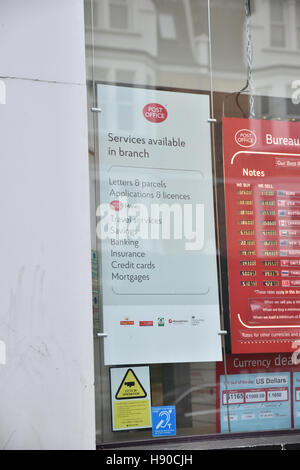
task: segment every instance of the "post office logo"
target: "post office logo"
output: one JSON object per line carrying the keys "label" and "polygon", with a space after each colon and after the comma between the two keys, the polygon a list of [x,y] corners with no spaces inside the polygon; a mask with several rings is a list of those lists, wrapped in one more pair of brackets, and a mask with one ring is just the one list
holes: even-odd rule
{"label": "post office logo", "polygon": [[251,130],[247,129],[241,129],[236,132],[235,136],[235,140],[238,145],[242,147],[251,147],[255,145],[257,141],[257,138],[255,132]]}
{"label": "post office logo", "polygon": [[149,121],[153,123],[160,123],[166,120],[168,115],[166,108],[162,105],[158,103],[150,103],[146,105],[145,105],[143,109],[143,114],[145,118]]}
{"label": "post office logo", "polygon": [[115,211],[119,211],[123,209],[123,204],[122,202],[118,200],[113,200],[115,201],[111,201],[110,204],[111,209],[113,209]]}

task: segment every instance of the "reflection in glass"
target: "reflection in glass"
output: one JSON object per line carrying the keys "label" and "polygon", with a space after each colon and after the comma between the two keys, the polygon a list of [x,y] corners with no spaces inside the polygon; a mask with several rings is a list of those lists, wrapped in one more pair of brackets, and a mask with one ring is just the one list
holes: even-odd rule
{"label": "reflection in glass", "polygon": [[[210,92],[209,36],[207,0],[85,0],[86,52],[89,107],[93,107],[92,77],[95,81],[134,85],[180,88]],[[253,56],[252,74],[254,83],[255,105],[256,118],[283,119],[299,119],[299,105],[292,101],[293,85],[300,77],[300,0],[251,0],[251,29]],[[178,426],[178,436],[215,433],[219,407],[216,403],[216,363],[197,364],[159,364],[151,366],[152,406],[175,404],[177,408]],[[216,117],[220,120],[224,101],[226,115],[237,116],[248,113],[247,97],[240,95],[240,109],[236,105],[235,95],[247,85],[247,68],[248,64],[246,36],[245,0],[211,0],[212,66]],[[110,398],[108,368],[103,366],[102,343],[95,342],[96,374],[97,438],[99,443],[117,441],[141,440],[152,437],[149,430],[111,433]],[[92,218],[95,225],[95,203],[99,189],[97,153],[95,147],[97,118],[90,113],[89,118]],[[126,132],[134,132],[134,120],[129,87],[127,94],[119,97],[118,124]],[[216,133],[218,148],[217,159],[219,167],[218,176],[220,192],[222,196],[222,160],[220,135]],[[99,251],[95,236],[95,227],[92,227],[93,249]],[[221,245],[221,257],[226,259],[226,239]],[[102,103],[104,111],[109,110],[110,103]],[[90,6],[93,5],[93,24],[92,26]],[[99,315],[101,329],[101,307]],[[227,275],[224,267],[223,278]]]}

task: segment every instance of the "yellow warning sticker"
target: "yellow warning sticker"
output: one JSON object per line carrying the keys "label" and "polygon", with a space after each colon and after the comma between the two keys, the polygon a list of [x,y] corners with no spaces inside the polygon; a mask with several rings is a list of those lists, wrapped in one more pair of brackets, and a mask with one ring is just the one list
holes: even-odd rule
{"label": "yellow warning sticker", "polygon": [[146,428],[152,428],[151,401],[150,366],[128,366],[126,367],[110,367],[111,402],[112,410],[112,430],[117,431]]}
{"label": "yellow warning sticker", "polygon": [[114,426],[115,430],[130,428],[140,428],[151,427],[151,421],[150,404],[149,400],[139,400],[132,402],[114,402],[113,410],[114,416]]}
{"label": "yellow warning sticker", "polygon": [[142,398],[146,398],[147,394],[144,388],[140,382],[132,369],[128,369],[121,383],[115,396],[116,400],[124,400]]}

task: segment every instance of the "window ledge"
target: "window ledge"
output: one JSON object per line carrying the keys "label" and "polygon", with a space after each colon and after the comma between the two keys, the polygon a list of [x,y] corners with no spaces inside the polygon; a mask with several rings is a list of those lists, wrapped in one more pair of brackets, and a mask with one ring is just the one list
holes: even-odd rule
{"label": "window ledge", "polygon": [[[94,32],[96,33],[115,34],[123,35],[129,37],[129,36],[136,37],[141,36],[141,33],[136,30],[128,30],[113,28],[103,28],[105,27],[99,28],[95,28],[94,26]],[[89,27],[89,30],[91,30],[91,27]]]}
{"label": "window ledge", "polygon": [[117,442],[105,445],[105,444],[97,446],[97,449],[114,450],[137,450],[141,449],[150,451],[153,450],[172,450],[176,451],[191,450],[231,450],[235,449],[244,450],[300,450],[300,438],[299,429],[293,429],[285,432],[273,431],[246,433],[227,435],[229,434],[223,434],[199,437],[193,436],[182,438],[177,437],[155,441],[125,442],[121,444]]}

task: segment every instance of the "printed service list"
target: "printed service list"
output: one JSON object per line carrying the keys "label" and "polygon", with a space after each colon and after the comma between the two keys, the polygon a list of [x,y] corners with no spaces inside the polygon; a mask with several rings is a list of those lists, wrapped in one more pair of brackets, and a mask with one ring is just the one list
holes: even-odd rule
{"label": "printed service list", "polygon": [[[99,117],[99,149],[100,203],[97,209],[97,235],[101,242],[101,257],[103,288],[103,310],[105,337],[105,364],[126,364],[203,361],[221,359],[218,288],[217,277],[211,158],[208,96],[107,85],[98,85],[99,107],[103,110]],[[124,101],[128,104],[126,114],[122,112]],[[179,341],[183,348],[177,348]]]}

